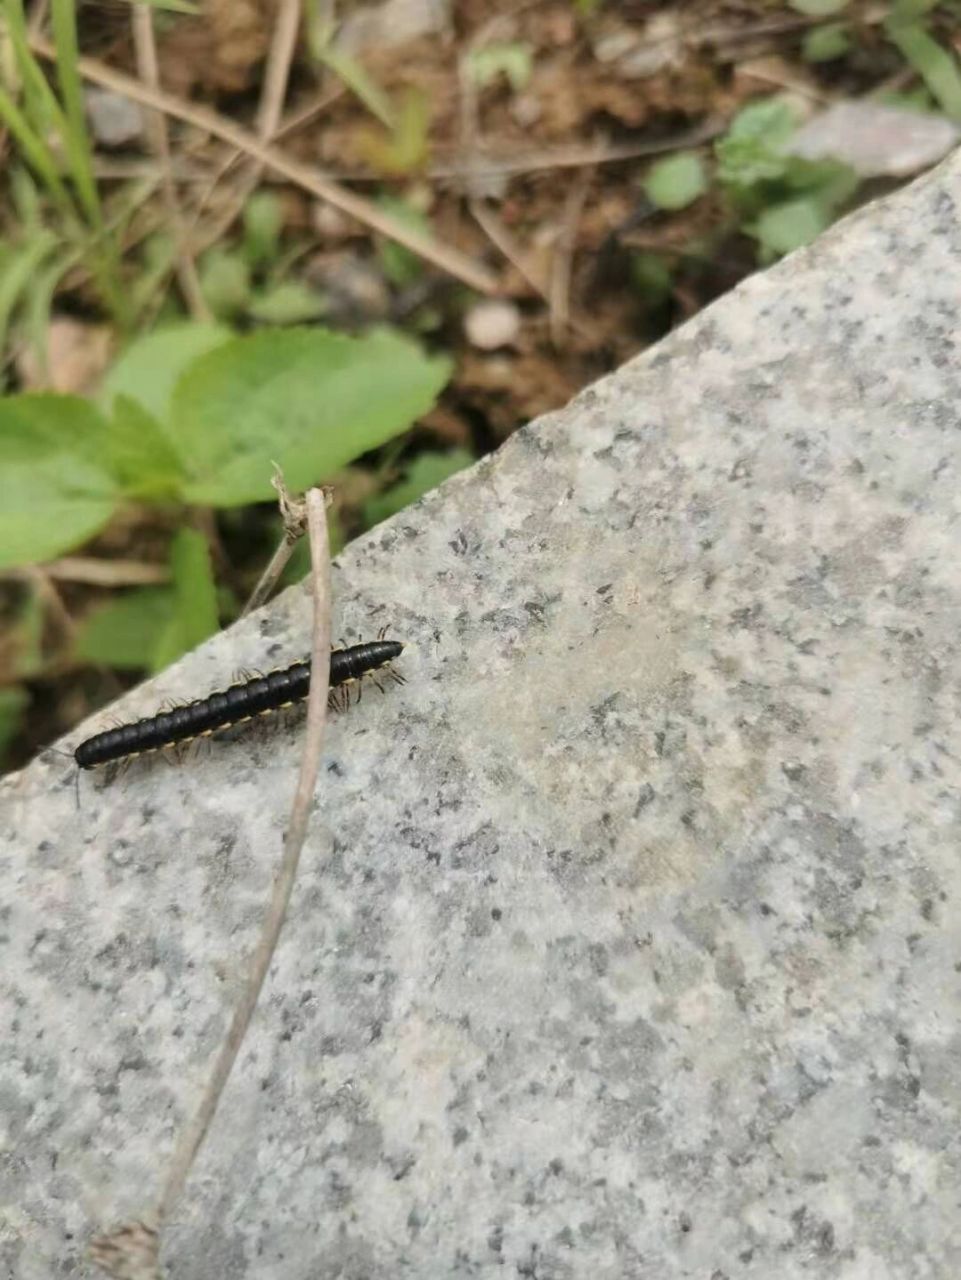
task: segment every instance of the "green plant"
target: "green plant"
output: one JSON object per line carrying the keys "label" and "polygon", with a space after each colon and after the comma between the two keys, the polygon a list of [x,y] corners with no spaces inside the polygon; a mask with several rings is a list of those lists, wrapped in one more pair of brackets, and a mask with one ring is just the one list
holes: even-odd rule
{"label": "green plant", "polygon": [[[74,0],[51,0],[51,20],[56,56],[55,67],[59,96],[54,91],[29,46],[23,0],[3,0],[0,7],[19,85],[0,84],[0,120],[9,132],[25,165],[36,175],[56,216],[56,241],[70,249],[60,264],[63,272],[78,259],[89,266],[101,298],[119,327],[129,329],[133,319],[129,296],[123,285],[118,231],[104,207],[94,176],[92,148],[84,114],[84,102],[79,72]],[[61,176],[61,154],[67,175]]]}
{"label": "green plant", "polygon": [[[98,404],[72,395],[28,394],[0,397],[0,568],[20,568],[74,549],[98,533],[125,503],[171,511],[180,527],[170,547],[170,585],[138,589],[109,600],[86,615],[77,635],[71,659],[118,667],[157,670],[216,630],[223,607],[214,579],[206,538],[192,526],[191,507],[226,510],[275,498],[270,482],[275,461],[294,490],[315,483],[398,434],[430,406],[448,376],[448,361],[424,355],[415,344],[389,330],[354,339],[319,329],[266,330],[238,338],[223,326],[180,324],[134,342],[111,370]],[[34,674],[40,661],[37,604],[32,596],[12,629],[15,660],[4,676],[18,682]],[[15,682],[0,698],[0,736],[12,734],[26,704],[24,688]]]}
{"label": "green plant", "polygon": [[40,561],[76,547],[104,526],[121,503],[131,500],[228,507],[271,499],[272,463],[280,464],[292,488],[304,488],[395,435],[428,408],[448,375],[447,361],[424,356],[415,345],[389,330],[354,339],[320,329],[267,330],[239,338],[219,326],[182,325],[138,340],[118,362],[107,380],[100,406],[74,396],[27,394],[0,399],[0,467],[5,493],[0,508],[0,568]]}
{"label": "green plant", "polygon": [[687,207],[708,189],[708,178],[701,157],[695,152],[680,152],[654,163],[644,181],[645,193],[654,205],[665,210],[677,210]]}
{"label": "green plant", "polygon": [[492,85],[502,77],[506,79],[515,93],[521,92],[530,80],[533,68],[531,47],[520,42],[500,43],[495,42],[473,50],[468,57],[467,65],[469,73],[475,84],[482,89]]}
{"label": "green plant", "polygon": [[843,205],[855,194],[859,178],[847,165],[831,160],[814,161],[790,154],[787,145],[798,123],[788,102],[777,96],[749,104],[738,113],[725,135],[714,144],[717,161],[716,176],[741,227],[758,240],[761,261],[769,261],[810,241],[834,221]]}
{"label": "green plant", "polygon": [[922,0],[898,0],[885,22],[885,29],[888,37],[923,80],[925,85],[946,115],[956,123],[961,123],[961,69],[955,56],[940,45],[931,34],[924,17],[932,5]]}

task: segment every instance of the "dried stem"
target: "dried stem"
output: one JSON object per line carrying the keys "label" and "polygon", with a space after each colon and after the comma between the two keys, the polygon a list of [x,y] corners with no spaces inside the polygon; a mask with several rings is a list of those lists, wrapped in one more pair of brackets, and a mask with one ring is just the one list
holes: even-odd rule
{"label": "dried stem", "polygon": [[[179,205],[173,173],[171,151],[166,118],[162,112],[156,110],[150,114],[149,133],[152,148],[161,165],[164,204],[176,242],[176,275],[182,293],[193,318],[208,321],[213,318],[202,293],[196,266],[189,250],[183,216]],[[151,88],[158,89],[160,84],[158,59],[153,24],[153,10],[147,5],[133,5],[131,13],[132,30],[140,78]]]}
{"label": "dried stem", "polygon": [[322,490],[312,489],[306,495],[305,504],[312,559],[311,581],[314,599],[312,666],[304,750],[281,862],[272,890],[259,943],[252,959],[250,972],[202,1098],[177,1147],[155,1209],[139,1222],[124,1224],[121,1228],[91,1242],[91,1257],[108,1274],[122,1280],[159,1280],[159,1228],[169,1217],[185,1187],[192,1165],[207,1133],[248,1028],[272,960],[288,908],[305,840],[320,761],[328,698],[331,637],[330,570],[326,512],[327,498]]}
{"label": "dried stem", "polygon": [[327,705],[331,641],[329,548],[326,518],[326,500],[323,491],[314,488],[305,495],[312,561],[311,579],[314,597],[314,613],[311,678],[304,751],[281,864],[272,891],[262,933],[245,986],[200,1104],[175,1153],[156,1211],[161,1222],[168,1218],[185,1185],[189,1172],[215,1113],[220,1097],[248,1028],[279,939],[294,884],[305,838],[320,760]]}
{"label": "dried stem", "polygon": [[[371,229],[404,246],[416,255],[477,291],[487,294],[497,293],[498,282],[493,273],[461,251],[407,227],[369,200],[347,189],[310,166],[294,159],[275,146],[263,142],[248,131],[215,111],[184,100],[159,89],[151,88],[95,59],[82,56],[77,59],[77,69],[84,78],[206,131],[256,159],[291,182],[353,217]],[[41,57],[55,59],[55,49],[46,39],[37,36],[30,39],[31,48]]]}
{"label": "dried stem", "polygon": [[282,538],[272,557],[243,610],[242,616],[246,616],[265,603],[273,590],[288,562],[297,543],[307,529],[307,514],[304,502],[292,499],[284,487],[282,475],[275,463],[275,472],[272,483],[278,494],[284,528]]}

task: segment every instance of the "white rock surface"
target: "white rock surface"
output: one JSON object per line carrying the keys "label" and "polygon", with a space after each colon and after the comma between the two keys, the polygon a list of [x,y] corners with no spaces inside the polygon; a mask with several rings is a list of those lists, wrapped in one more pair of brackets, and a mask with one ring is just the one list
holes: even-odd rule
{"label": "white rock surface", "polygon": [[[413,645],[400,660],[408,685],[366,698],[332,725],[303,873],[261,1010],[165,1248],[168,1274],[181,1280],[470,1277],[898,1280],[959,1274],[961,1172],[961,810],[959,486],[961,435],[961,168],[956,158],[903,193],[848,219],[814,246],[748,282],[629,366],[517,435],[496,455],[346,550],[337,569],[335,634],[371,637],[384,622]],[[298,727],[222,743],[182,767],[139,765],[111,784],[82,777],[80,812],[68,763],[50,753],[0,788],[0,1275],[90,1277],[82,1254],[91,1228],[139,1212],[148,1202],[224,1028],[280,848],[301,742]],[[278,665],[308,649],[309,603],[296,591],[207,645],[112,710],[128,716],[223,685],[236,668]]]}

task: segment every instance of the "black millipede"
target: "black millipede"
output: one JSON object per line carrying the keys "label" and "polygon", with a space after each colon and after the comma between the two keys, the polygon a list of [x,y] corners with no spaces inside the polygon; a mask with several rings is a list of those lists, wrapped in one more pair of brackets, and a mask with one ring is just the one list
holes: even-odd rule
{"label": "black millipede", "polygon": [[[179,744],[226,729],[255,717],[285,708],[308,697],[312,664],[307,660],[236,684],[206,697],[155,715],[97,733],[79,744],[73,754],[79,768],[87,769]],[[402,642],[381,639],[331,651],[329,680],[332,702],[336,705],[337,693],[351,683],[380,670],[400,684],[405,680],[390,665],[404,649]]]}

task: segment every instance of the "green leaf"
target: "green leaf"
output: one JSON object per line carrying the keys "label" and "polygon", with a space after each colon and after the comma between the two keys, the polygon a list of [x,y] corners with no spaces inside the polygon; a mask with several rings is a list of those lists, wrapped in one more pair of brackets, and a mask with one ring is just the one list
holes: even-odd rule
{"label": "green leaf", "polygon": [[392,123],[386,134],[376,131],[358,132],[357,143],[366,160],[374,167],[399,176],[409,174],[424,164],[429,153],[430,101],[426,93],[410,86],[401,96],[398,104],[391,114]]}
{"label": "green leaf", "polygon": [[[412,283],[423,275],[423,261],[404,246],[380,236],[376,246],[381,267],[389,281],[397,287],[403,287]],[[432,235],[432,227],[427,217],[407,201],[391,195],[382,195],[377,203],[401,225],[428,238]]]}
{"label": "green leaf", "polygon": [[785,148],[795,129],[794,113],[782,98],[772,98],[751,105],[739,113],[726,136],[715,145],[718,161],[717,176],[743,218],[756,217],[770,209],[777,209],[791,198],[793,192],[803,192],[816,197],[825,211],[830,211],[848,198],[858,186],[858,177],[849,167],[832,160],[811,160],[789,154]]}
{"label": "green leaf", "polygon": [[785,184],[788,190],[815,196],[825,208],[833,210],[848,200],[855,192],[860,184],[860,179],[856,171],[846,164],[832,159],[811,160],[792,156],[785,175]]}
{"label": "green leaf", "polygon": [[96,608],[84,620],[78,630],[74,644],[76,657],[89,663],[122,669],[139,670],[151,667],[159,636],[167,626],[174,609],[174,592],[168,587],[150,587],[128,592]]}
{"label": "green leaf", "polygon": [[653,306],[658,305],[671,295],[672,287],[672,279],[670,266],[663,256],[650,252],[643,251],[633,254],[631,261],[631,274],[634,283],[644,297],[645,302]]}
{"label": "green leaf", "polygon": [[172,423],[175,444],[189,463],[193,479],[186,490],[189,501],[228,507],[272,498],[273,461],[281,466],[290,489],[304,489],[402,431],[429,408],[449,375],[449,361],[425,356],[412,342],[385,330],[358,339],[316,328],[264,331],[236,339],[200,358],[181,378],[174,393]]}
{"label": "green leaf", "polygon": [[507,79],[515,93],[522,91],[530,80],[532,72],[532,57],[530,45],[516,43],[492,43],[473,51],[468,58],[468,70],[475,84],[482,89],[490,85],[503,75]]}
{"label": "green leaf", "polygon": [[[15,308],[37,275],[42,263],[57,245],[57,238],[51,233],[41,229],[24,242],[12,247],[12,251],[5,256],[0,268],[0,354],[5,350],[8,324]],[[0,387],[5,382],[0,367]]]}
{"label": "green leaf", "polygon": [[431,452],[418,456],[408,470],[406,478],[383,494],[370,499],[365,503],[363,509],[365,524],[370,528],[411,505],[455,473],[472,465],[476,459],[467,451],[460,448],[446,453]]}
{"label": "green leaf", "polygon": [[829,17],[841,12],[847,7],[848,0],[789,0],[790,7],[806,16],[815,17]]}
{"label": "green leaf", "polygon": [[901,22],[890,18],[886,25],[888,37],[919,74],[948,117],[957,122],[961,122],[961,72],[954,57],[937,43],[918,22]]}
{"label": "green leaf", "polygon": [[24,679],[36,676],[41,672],[43,665],[44,608],[38,590],[31,588],[10,630],[10,638],[12,653],[11,667],[15,675]]}
{"label": "green leaf", "polygon": [[907,111],[913,111],[919,114],[928,115],[934,114],[940,116],[941,112],[934,102],[929,92],[924,86],[919,84],[912,89],[904,92],[890,91],[880,91],[867,96],[869,101]]}
{"label": "green leaf", "polygon": [[24,712],[30,700],[27,691],[19,686],[0,688],[0,761],[3,757],[10,744],[19,733]]}
{"label": "green leaf", "polygon": [[215,316],[222,319],[229,319],[241,313],[246,307],[251,293],[250,270],[245,258],[239,253],[217,248],[208,252],[201,261],[199,268],[199,282],[204,299]]}
{"label": "green leaf", "polygon": [[126,496],[155,501],[169,500],[178,496],[185,480],[185,469],[166,431],[138,401],[125,394],[115,396],[113,416],[109,424],[109,462]]}
{"label": "green leaf", "polygon": [[741,139],[751,138],[761,141],[770,149],[777,149],[786,145],[796,128],[797,120],[791,105],[780,95],[773,96],[750,103],[739,111],[732,121],[725,137]]}
{"label": "green leaf", "polygon": [[103,461],[107,426],[94,405],[78,397],[47,394],[27,394],[0,399],[0,567],[9,567],[44,560],[82,544],[109,520],[119,497],[117,485]]}
{"label": "green leaf", "polygon": [[738,113],[725,136],[716,142],[715,151],[718,161],[717,177],[722,184],[738,188],[748,188],[759,183],[780,180],[784,175],[790,159],[783,150],[795,129],[795,116],[790,106],[779,97],[775,96],[746,106]]}
{"label": "green leaf", "polygon": [[850,45],[847,24],[838,22],[820,26],[807,33],[802,44],[802,56],[806,61],[814,63],[829,61],[842,56],[849,51]]}
{"label": "green leaf", "polygon": [[697,152],[682,152],[654,163],[644,182],[644,189],[651,202],[659,208],[667,210],[678,210],[686,207],[704,193],[708,184],[703,162]]}
{"label": "green leaf", "polygon": [[196,530],[185,528],[176,533],[171,550],[171,567],[173,582],[172,613],[156,641],[151,660],[152,669],[160,670],[201,643],[220,628],[217,593],[206,539]]}
{"label": "green leaf", "polygon": [[160,424],[166,425],[170,417],[170,404],[175,384],[186,368],[197,358],[230,340],[233,335],[229,329],[220,325],[185,322],[160,329],[133,342],[119,358],[106,378],[100,400],[104,407],[111,411],[116,396],[122,394],[134,399]]}
{"label": "green leaf", "polygon": [[247,308],[247,313],[250,317],[263,323],[282,326],[296,324],[320,318],[327,311],[327,303],[323,294],[304,283],[290,279],[253,296]]}
{"label": "green leaf", "polygon": [[278,253],[283,220],[283,210],[281,202],[276,194],[266,189],[254,193],[246,203],[243,214],[244,228],[244,255],[250,267],[255,268],[274,261]]}
{"label": "green leaf", "polygon": [[763,249],[768,257],[783,255],[813,241],[832,221],[830,213],[816,197],[802,197],[769,208],[762,212],[751,231],[761,243]]}

